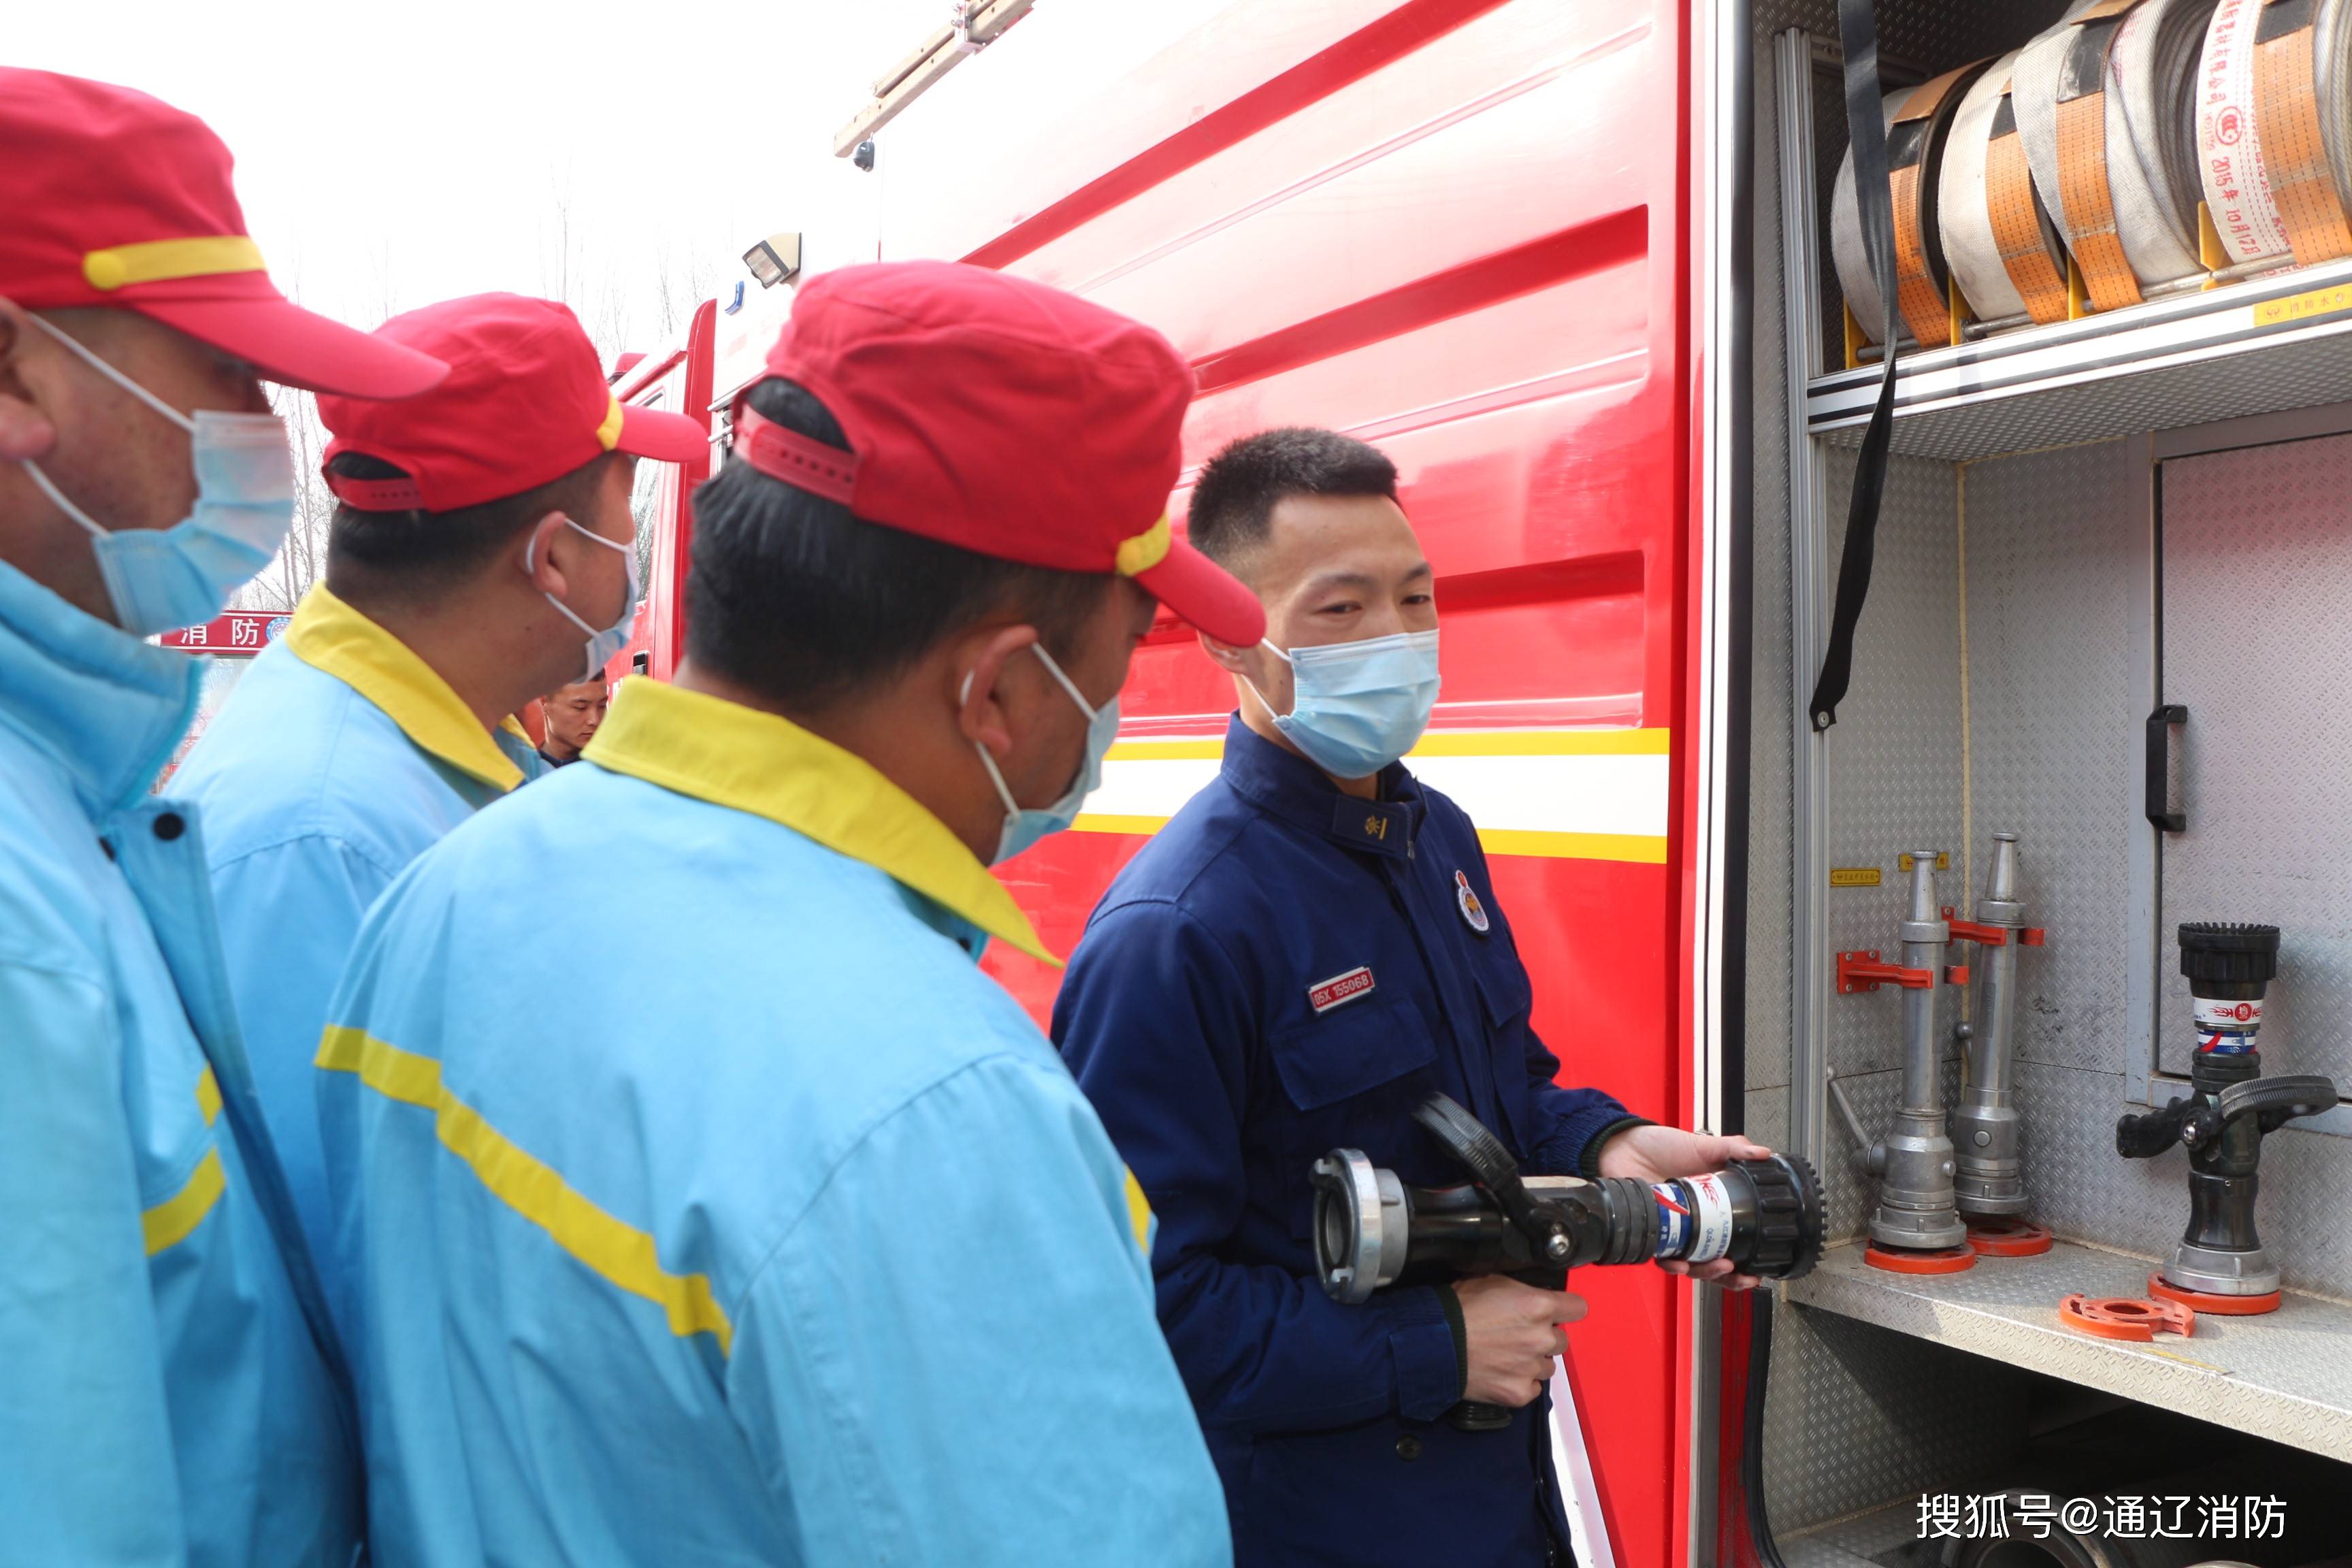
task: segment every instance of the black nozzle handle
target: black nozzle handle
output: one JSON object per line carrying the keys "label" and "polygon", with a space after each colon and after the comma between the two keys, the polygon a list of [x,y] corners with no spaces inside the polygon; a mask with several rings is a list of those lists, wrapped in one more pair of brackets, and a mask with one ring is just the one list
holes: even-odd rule
{"label": "black nozzle handle", "polygon": [[1428,1130],[1495,1199],[1517,1229],[1534,1246],[1538,1259],[1564,1258],[1568,1245],[1557,1224],[1540,1213],[1524,1184],[1516,1158],[1473,1113],[1443,1093],[1432,1093],[1412,1111],[1413,1119]]}
{"label": "black nozzle handle", "polygon": [[2187,724],[2189,712],[2184,704],[2160,704],[2148,715],[2146,727],[2145,791],[2144,813],[2148,823],[2166,833],[2183,833],[2187,827],[2186,812],[2171,810],[2169,782],[2171,726]]}
{"label": "black nozzle handle", "polygon": [[2180,1144],[2182,1126],[2193,1101],[2183,1099],[2145,1113],[2124,1115],[2116,1125],[2116,1146],[2118,1155],[2127,1159],[2151,1159]]}
{"label": "black nozzle handle", "polygon": [[1412,1112],[1414,1120],[1433,1133],[1479,1183],[1500,1195],[1505,1185],[1517,1185],[1524,1191],[1517,1161],[1495,1135],[1467,1110],[1443,1093],[1433,1093]]}
{"label": "black nozzle handle", "polygon": [[1466,1400],[1457,1404],[1448,1414],[1448,1422],[1454,1429],[1465,1432],[1485,1432],[1507,1430],[1512,1423],[1513,1412],[1507,1407]]}
{"label": "black nozzle handle", "polygon": [[2259,1113],[2261,1129],[2267,1134],[2292,1120],[2321,1114],[2335,1108],[2340,1098],[2336,1084],[2325,1077],[2307,1075],[2252,1079],[2229,1086],[2216,1099],[2216,1109],[2224,1122],[2248,1112]]}

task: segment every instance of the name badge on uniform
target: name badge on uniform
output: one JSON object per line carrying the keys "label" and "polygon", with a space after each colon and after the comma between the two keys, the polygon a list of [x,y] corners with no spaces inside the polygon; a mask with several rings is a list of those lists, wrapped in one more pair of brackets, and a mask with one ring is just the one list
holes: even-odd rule
{"label": "name badge on uniform", "polygon": [[1376,984],[1370,966],[1359,966],[1308,987],[1307,994],[1314,1011],[1320,1015],[1371,992]]}
{"label": "name badge on uniform", "polygon": [[1466,924],[1476,933],[1485,934],[1490,930],[1490,919],[1471,886],[1465,871],[1458,868],[1454,874],[1458,907]]}

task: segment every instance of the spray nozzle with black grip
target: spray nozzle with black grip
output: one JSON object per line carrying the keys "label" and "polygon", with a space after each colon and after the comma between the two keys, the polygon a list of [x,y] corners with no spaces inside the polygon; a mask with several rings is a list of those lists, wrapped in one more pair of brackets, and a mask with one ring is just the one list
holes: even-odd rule
{"label": "spray nozzle with black grip", "polygon": [[2277,1305],[2280,1272],[2261,1244],[2255,1220],[2262,1140],[2294,1120],[2323,1113],[2339,1103],[2336,1086],[2327,1079],[2307,1075],[2263,1079],[2258,1043],[2269,983],[2277,973],[2281,933],[2275,925],[2190,922],[2179,928],[2180,971],[2190,985],[2195,1043],[2187,1097],[2151,1111],[2119,1119],[2116,1131],[2116,1151],[2126,1158],[2153,1158],[2178,1145],[2189,1156],[2190,1220],[2160,1272],[2163,1287],[2235,1301],[2236,1305],[2205,1310],[2261,1312]]}
{"label": "spray nozzle with black grip", "polygon": [[[1355,1149],[1335,1149],[1312,1166],[1317,1271],[1327,1293],[1342,1303],[1360,1303],[1391,1284],[1445,1283],[1503,1272],[1541,1289],[1562,1290],[1571,1267],[1666,1259],[1699,1264],[1727,1258],[1743,1273],[1774,1279],[1798,1279],[1818,1260],[1826,1227],[1822,1191],[1810,1163],[1787,1154],[1732,1162],[1719,1172],[1654,1184],[1633,1179],[1526,1175],[1504,1144],[1469,1111],[1443,1094],[1432,1094],[1412,1114],[1472,1178],[1471,1185],[1443,1188],[1412,1187]],[[1451,1422],[1464,1430],[1497,1430],[1511,1424],[1510,1411],[1465,1401],[1450,1414]]]}

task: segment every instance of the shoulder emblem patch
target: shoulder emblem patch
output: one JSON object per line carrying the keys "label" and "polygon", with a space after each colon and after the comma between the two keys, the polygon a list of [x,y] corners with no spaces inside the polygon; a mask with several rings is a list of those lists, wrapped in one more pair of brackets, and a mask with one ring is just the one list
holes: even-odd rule
{"label": "shoulder emblem patch", "polygon": [[1470,884],[1465,871],[1457,868],[1454,874],[1458,907],[1465,922],[1474,931],[1483,935],[1490,930],[1490,919]]}

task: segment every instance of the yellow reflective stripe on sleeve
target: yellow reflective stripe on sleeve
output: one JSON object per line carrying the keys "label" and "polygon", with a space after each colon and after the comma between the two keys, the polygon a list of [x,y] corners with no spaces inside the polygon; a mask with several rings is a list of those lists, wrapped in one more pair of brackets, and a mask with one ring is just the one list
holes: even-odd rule
{"label": "yellow reflective stripe on sleeve", "polygon": [[173,280],[186,278],[266,270],[258,246],[247,236],[216,236],[146,241],[89,251],[83,256],[83,276],[93,288],[106,292],[134,284]]}
{"label": "yellow reflective stripe on sleeve", "polygon": [[143,1212],[142,1221],[146,1255],[152,1257],[186,1238],[202,1222],[226,1189],[225,1171],[216,1147],[208,1150],[185,1185],[173,1197]]}
{"label": "yellow reflective stripe on sleeve", "polygon": [[195,1087],[195,1097],[204,1119],[208,1126],[215,1121],[222,1108],[222,1099],[213,1069],[209,1065],[202,1072]]}
{"label": "yellow reflective stripe on sleeve", "polygon": [[613,1216],[568,1185],[557,1172],[514,1144],[444,1087],[438,1060],[400,1049],[354,1028],[331,1026],[324,1031],[315,1064],[321,1070],[350,1072],[387,1099],[434,1111],[438,1140],[462,1161],[497,1198],[547,1233],[559,1247],[611,1284],[663,1308],[672,1333],[683,1337],[702,1331],[714,1335],[722,1354],[731,1353],[731,1322],[716,1300],[706,1274],[676,1274],[661,1267],[654,1237]]}
{"label": "yellow reflective stripe on sleeve", "polygon": [[1129,1221],[1138,1246],[1148,1260],[1150,1255],[1156,1221],[1145,1194],[1132,1171],[1125,1170],[1124,1188]]}

